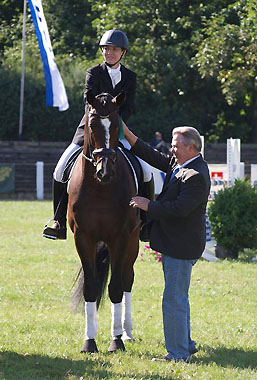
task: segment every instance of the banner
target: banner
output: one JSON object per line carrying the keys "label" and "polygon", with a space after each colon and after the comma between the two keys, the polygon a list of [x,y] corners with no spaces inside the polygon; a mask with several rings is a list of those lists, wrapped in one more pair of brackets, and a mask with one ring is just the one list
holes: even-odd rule
{"label": "banner", "polygon": [[60,74],[56,64],[49,35],[47,26],[42,7],[41,0],[28,0],[29,5],[35,29],[39,46],[40,51],[43,64],[44,71],[46,84],[46,105],[48,106],[59,107],[59,111],[63,111],[68,110],[69,106],[65,88]]}
{"label": "banner", "polygon": [[13,164],[0,164],[0,193],[6,193],[13,192],[15,189],[15,165]]}

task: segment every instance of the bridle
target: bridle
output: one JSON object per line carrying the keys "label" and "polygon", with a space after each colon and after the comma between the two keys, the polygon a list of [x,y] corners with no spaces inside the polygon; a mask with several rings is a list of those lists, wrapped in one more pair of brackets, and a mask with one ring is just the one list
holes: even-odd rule
{"label": "bridle", "polygon": [[[87,123],[86,128],[88,144],[88,147],[89,157],[82,152],[82,157],[86,160],[92,163],[95,167],[106,158],[108,158],[114,164],[116,160],[116,149],[103,148],[95,149],[92,152],[91,146],[89,132],[89,123]],[[117,110],[114,110],[107,115],[102,115],[96,112],[90,111],[89,110],[88,115],[92,117],[93,116],[97,117],[101,119],[108,119],[112,113],[113,113]],[[97,161],[96,157],[98,156],[100,155],[99,159]]]}

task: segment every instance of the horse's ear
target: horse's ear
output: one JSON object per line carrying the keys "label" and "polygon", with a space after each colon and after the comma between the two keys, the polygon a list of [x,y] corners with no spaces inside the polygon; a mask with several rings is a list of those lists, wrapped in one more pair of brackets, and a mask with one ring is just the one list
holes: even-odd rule
{"label": "horse's ear", "polygon": [[125,102],[126,97],[126,93],[125,91],[121,91],[116,97],[112,99],[112,102],[115,103],[116,106],[119,107]]}
{"label": "horse's ear", "polygon": [[86,97],[86,99],[89,104],[92,105],[93,105],[94,99],[95,101],[95,95],[94,97],[93,92],[91,88],[88,92],[87,90]]}

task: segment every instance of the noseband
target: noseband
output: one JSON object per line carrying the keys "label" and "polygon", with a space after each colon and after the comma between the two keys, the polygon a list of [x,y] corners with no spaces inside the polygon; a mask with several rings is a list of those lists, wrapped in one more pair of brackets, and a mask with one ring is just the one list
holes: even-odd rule
{"label": "noseband", "polygon": [[[88,123],[86,127],[87,129],[88,143],[89,143],[88,147],[89,153],[89,157],[87,157],[82,151],[82,156],[88,161],[92,163],[95,167],[102,161],[106,158],[108,158],[114,164],[116,160],[116,150],[107,148],[103,148],[95,149],[92,152],[91,149],[89,134],[89,127]],[[113,112],[115,112],[115,110],[113,110],[110,114],[106,115],[102,115],[98,113],[91,111],[88,112],[88,115],[97,117],[101,119],[108,119]],[[99,159],[97,161],[96,157],[98,156],[100,155]]]}

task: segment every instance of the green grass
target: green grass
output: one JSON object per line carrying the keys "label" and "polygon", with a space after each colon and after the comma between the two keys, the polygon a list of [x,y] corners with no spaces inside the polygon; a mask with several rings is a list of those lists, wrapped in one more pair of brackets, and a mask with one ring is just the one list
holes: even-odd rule
{"label": "green grass", "polygon": [[[69,232],[67,241],[52,241],[41,237],[44,224],[52,214],[51,202],[25,202],[1,201],[0,252],[0,380],[75,380],[94,379],[151,380],[163,379],[186,380],[250,380],[257,379],[257,319],[256,296],[257,272],[256,262],[249,260],[256,252],[249,252],[247,256],[241,256],[238,261],[223,261],[215,264],[200,260],[193,269],[190,296],[191,303],[192,335],[200,349],[189,364],[183,363],[175,363],[151,362],[152,357],[165,354],[162,326],[161,305],[163,282],[161,265],[147,252],[137,260],[135,267],[135,281],[133,289],[133,318],[135,343],[126,343],[126,351],[108,355],[107,351],[111,337],[110,331],[111,317],[109,298],[106,298],[99,312],[99,327],[97,339],[99,353],[92,355],[79,353],[83,338],[85,321],[82,313],[74,314],[70,311],[70,298],[72,291],[72,285],[80,263],[74,246],[72,234]],[[142,244],[140,252],[144,253]]]}

